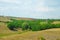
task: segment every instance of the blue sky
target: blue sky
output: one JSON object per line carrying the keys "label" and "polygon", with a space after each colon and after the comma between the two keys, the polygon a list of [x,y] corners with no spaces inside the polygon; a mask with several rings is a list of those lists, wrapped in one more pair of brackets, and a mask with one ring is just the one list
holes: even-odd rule
{"label": "blue sky", "polygon": [[22,17],[33,18],[37,18],[42,19],[40,18],[46,19],[51,18],[49,19],[54,19],[52,18],[56,19],[60,19],[60,0],[0,0],[0,15],[7,16],[11,16]]}

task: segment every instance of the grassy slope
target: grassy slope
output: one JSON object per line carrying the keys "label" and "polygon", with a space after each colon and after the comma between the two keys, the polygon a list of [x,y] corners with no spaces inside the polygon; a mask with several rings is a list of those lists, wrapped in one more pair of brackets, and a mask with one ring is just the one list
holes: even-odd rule
{"label": "grassy slope", "polygon": [[7,36],[3,36],[5,37],[0,38],[0,40],[9,40],[7,39],[12,40],[40,40],[41,37],[45,38],[47,40],[55,40],[59,39],[60,40],[60,28],[56,28],[58,29],[52,29],[40,31],[31,32],[33,31],[31,31],[20,34],[13,35]]}
{"label": "grassy slope", "polygon": [[[40,31],[36,31],[34,32],[30,31],[20,34],[22,32],[20,31],[15,32],[17,31],[10,31],[7,27],[5,23],[0,22],[0,40],[40,40],[41,37],[45,38],[47,40],[57,40],[55,39],[60,40],[60,28],[52,29]],[[4,20],[2,19],[6,20],[3,18],[2,18],[0,20]],[[8,20],[10,19],[5,19]]]}
{"label": "grassy slope", "polygon": [[33,18],[24,18],[20,17],[22,18],[17,17],[13,17],[5,16],[0,16],[0,21],[6,22],[7,21],[12,21],[10,19],[22,20],[33,20]]}
{"label": "grassy slope", "polygon": [[52,29],[45,30],[41,31],[33,31],[35,32],[31,31],[30,31],[20,34],[21,32],[16,31],[18,32],[10,31],[3,22],[2,24],[1,22],[0,27],[0,40],[40,40],[41,37],[45,38],[47,40],[54,40],[59,39],[60,40],[60,28]]}
{"label": "grassy slope", "polygon": [[[11,17],[8,17],[0,16],[0,38],[6,36],[15,35],[16,34],[20,34],[24,31],[19,30],[17,31],[12,31],[8,29],[6,23],[4,22],[11,21],[11,19],[10,21]],[[33,20],[31,18],[27,19],[29,18],[20,18],[12,17],[13,19],[22,20]]]}

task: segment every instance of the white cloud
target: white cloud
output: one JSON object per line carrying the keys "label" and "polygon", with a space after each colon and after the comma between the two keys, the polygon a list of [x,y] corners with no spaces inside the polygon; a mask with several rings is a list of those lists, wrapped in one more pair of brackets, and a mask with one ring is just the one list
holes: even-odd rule
{"label": "white cloud", "polygon": [[4,2],[11,3],[18,3],[16,4],[22,3],[16,0],[0,0],[0,2]]}
{"label": "white cloud", "polygon": [[46,7],[41,7],[34,9],[37,11],[44,12],[48,12],[48,8]]}
{"label": "white cloud", "polygon": [[[44,18],[53,18],[53,16],[55,16],[55,18],[59,15],[60,18],[59,11],[60,13],[60,9],[58,8],[59,6],[59,2],[57,2],[54,0],[0,0],[1,4],[0,2],[0,14],[6,15],[11,15],[15,16],[13,15],[18,16],[30,17],[37,18],[41,18],[39,17]],[[58,7],[55,7],[56,6]],[[4,13],[5,14],[3,14],[3,13]],[[14,13],[15,13],[15,14],[14,15]],[[57,14],[56,15],[56,13],[57,13]],[[53,15],[53,14],[54,14],[55,15]]]}
{"label": "white cloud", "polygon": [[[32,10],[30,11],[34,10],[32,11],[43,12],[48,12],[56,10],[55,9],[51,7],[45,6],[46,2],[47,1],[41,0],[34,0],[33,3],[32,2],[32,0],[30,1],[23,1],[19,0],[21,1],[15,0],[0,0],[0,1],[5,2],[12,3],[16,3],[20,4],[19,6],[15,7],[17,6],[14,6],[10,7],[12,6],[8,7],[9,6],[2,8],[4,7],[0,8],[0,10],[6,10],[13,9],[26,10],[27,11],[28,10]],[[21,4],[19,3],[23,3]],[[30,4],[34,4],[32,5]]]}
{"label": "white cloud", "polygon": [[5,7],[0,7],[0,11],[3,11],[9,8]]}
{"label": "white cloud", "polygon": [[51,0],[39,0],[35,2],[35,5],[33,5],[33,10],[39,12],[54,12],[58,10],[56,9],[57,7],[55,9],[55,5],[56,7],[59,3],[55,1]]}
{"label": "white cloud", "polygon": [[46,12],[55,11],[55,9],[54,8],[44,7],[37,7],[33,9],[34,11],[41,12]]}
{"label": "white cloud", "polygon": [[10,10],[10,9],[13,10],[19,9],[19,7],[0,7],[0,11],[2,12]]}
{"label": "white cloud", "polygon": [[37,4],[32,6],[34,7],[32,8],[34,11],[41,12],[46,12],[55,11],[55,9],[51,7],[50,8],[47,4],[46,6],[46,1],[42,0],[39,1],[35,3]]}

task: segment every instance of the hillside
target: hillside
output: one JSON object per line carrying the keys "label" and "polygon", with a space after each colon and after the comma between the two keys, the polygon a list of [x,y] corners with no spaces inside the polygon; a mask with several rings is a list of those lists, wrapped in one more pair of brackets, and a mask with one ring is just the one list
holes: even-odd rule
{"label": "hillside", "polygon": [[[44,40],[42,39],[49,40],[60,40],[60,28],[54,28],[40,31],[30,31],[32,30],[28,31],[23,31],[19,29],[18,31],[12,31],[8,29],[7,25],[8,24],[4,22],[11,21],[11,19],[22,20],[35,20],[31,18],[21,18],[17,17],[19,18],[15,17],[9,17],[5,16],[4,18],[4,16],[0,16],[0,40]],[[60,21],[54,21],[53,24],[59,24],[60,22]],[[42,21],[41,23],[43,23]]]}
{"label": "hillside", "polygon": [[[51,29],[40,31],[29,31],[25,32],[17,31],[12,31],[8,29],[5,23],[0,23],[0,40],[40,40],[41,38],[42,37],[47,40],[60,40],[60,28]],[[21,33],[22,33],[22,34],[21,35]]]}
{"label": "hillside", "polygon": [[33,18],[27,18],[17,17],[5,16],[0,16],[0,21],[4,22],[2,21],[6,22],[7,21],[11,21],[11,19],[22,20],[33,20]]}
{"label": "hillside", "polygon": [[0,38],[0,40],[9,40],[7,39],[12,40],[41,40],[41,36],[42,37],[47,40],[60,40],[60,29],[58,28],[56,29],[52,29],[40,31],[34,31],[36,32],[31,31],[20,34],[18,34],[7,36],[3,36],[5,37]]}

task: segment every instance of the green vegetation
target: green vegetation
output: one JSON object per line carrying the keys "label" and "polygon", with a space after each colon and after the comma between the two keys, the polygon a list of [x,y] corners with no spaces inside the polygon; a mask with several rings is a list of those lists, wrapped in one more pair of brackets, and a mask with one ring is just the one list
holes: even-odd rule
{"label": "green vegetation", "polygon": [[8,28],[11,30],[16,30],[17,28],[21,28],[22,26],[22,22],[24,21],[19,21],[15,20],[13,21],[8,23]]}
{"label": "green vegetation", "polygon": [[48,20],[11,20],[13,21],[8,23],[8,28],[11,30],[16,30],[17,28],[21,28],[23,30],[29,30],[36,31],[48,29],[53,28],[60,28],[60,24],[52,24],[53,22],[53,20],[52,20],[46,19]]}
{"label": "green vegetation", "polygon": [[27,22],[24,22],[22,25],[22,30],[28,30],[30,26],[29,25]]}
{"label": "green vegetation", "polygon": [[41,37],[41,40],[47,40],[45,38]]}
{"label": "green vegetation", "polygon": [[60,40],[60,39],[56,39],[56,40]]}

